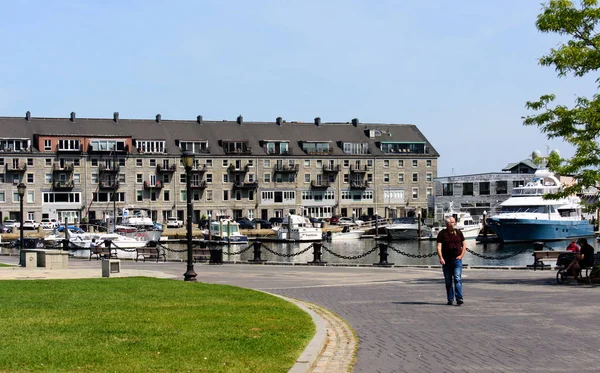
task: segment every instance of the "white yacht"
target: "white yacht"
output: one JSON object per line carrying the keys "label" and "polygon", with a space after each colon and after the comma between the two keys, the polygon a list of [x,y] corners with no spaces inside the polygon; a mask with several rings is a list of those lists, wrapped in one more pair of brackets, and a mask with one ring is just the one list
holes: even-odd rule
{"label": "white yacht", "polygon": [[449,202],[448,210],[443,214],[444,220],[439,227],[432,228],[432,239],[435,239],[440,231],[445,228],[445,220],[449,217],[454,217],[456,223],[455,228],[461,231],[465,239],[473,239],[477,237],[482,228],[482,224],[474,221],[474,220],[469,212],[454,211],[453,206],[453,202]]}
{"label": "white yacht", "polygon": [[[424,224],[419,224],[417,217],[406,217],[396,218],[392,223],[392,224],[385,227],[389,240],[405,240],[428,239],[432,236],[432,229]],[[420,229],[420,235],[418,234]]]}
{"label": "white yacht", "polygon": [[239,225],[240,224],[230,219],[221,219],[218,221],[213,221],[210,223],[209,230],[204,233],[205,240],[208,240],[217,241],[230,244],[246,244],[249,242],[247,236],[240,233]]}
{"label": "white yacht", "polygon": [[277,238],[281,240],[292,241],[321,241],[323,238],[322,229],[313,227],[313,226],[308,218],[298,215],[290,214],[289,216],[285,217],[280,227],[273,228],[277,234]]}

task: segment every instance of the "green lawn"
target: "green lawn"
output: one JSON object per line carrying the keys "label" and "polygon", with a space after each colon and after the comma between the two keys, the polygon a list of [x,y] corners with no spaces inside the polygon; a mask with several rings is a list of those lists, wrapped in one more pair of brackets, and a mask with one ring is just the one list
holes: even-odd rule
{"label": "green lawn", "polygon": [[0,372],[220,372],[287,372],[314,334],[315,329],[310,317],[294,305],[268,294],[229,286],[148,278],[115,278],[107,279],[19,281],[0,281]]}
{"label": "green lawn", "polygon": [[16,265],[7,264],[3,263],[0,263],[0,267],[16,267]]}

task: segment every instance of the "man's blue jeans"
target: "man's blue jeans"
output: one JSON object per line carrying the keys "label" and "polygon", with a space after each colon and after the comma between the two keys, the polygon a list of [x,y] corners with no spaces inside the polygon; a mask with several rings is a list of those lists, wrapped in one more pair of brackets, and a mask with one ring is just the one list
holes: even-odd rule
{"label": "man's blue jeans", "polygon": [[445,280],[445,284],[447,293],[447,300],[450,302],[454,300],[455,296],[457,300],[463,300],[462,287],[462,259],[456,259],[450,262],[448,260],[443,266],[443,271]]}

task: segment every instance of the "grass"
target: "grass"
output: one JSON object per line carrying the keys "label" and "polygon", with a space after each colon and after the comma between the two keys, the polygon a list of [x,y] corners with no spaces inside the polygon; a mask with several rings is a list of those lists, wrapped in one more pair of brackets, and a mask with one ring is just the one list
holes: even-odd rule
{"label": "grass", "polygon": [[287,372],[314,334],[315,329],[310,317],[296,306],[276,297],[260,292],[228,286],[148,278],[115,278],[107,279],[19,281],[0,281],[0,372],[258,372]]}
{"label": "grass", "polygon": [[0,267],[16,267],[16,265],[1,263],[0,262]]}

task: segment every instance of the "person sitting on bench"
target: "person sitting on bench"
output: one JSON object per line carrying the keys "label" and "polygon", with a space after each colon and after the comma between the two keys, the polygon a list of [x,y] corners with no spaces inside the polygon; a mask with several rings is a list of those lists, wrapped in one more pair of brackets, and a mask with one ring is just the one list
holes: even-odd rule
{"label": "person sitting on bench", "polygon": [[593,266],[594,260],[594,248],[588,244],[587,239],[581,238],[576,242],[581,246],[580,252],[566,269],[566,273],[571,273],[570,270],[574,275],[574,279],[577,280],[581,269],[584,268]]}
{"label": "person sitting on bench", "polygon": [[572,240],[570,244],[567,246],[566,251],[575,252],[575,253],[579,253],[580,249],[576,242],[576,240]]}

